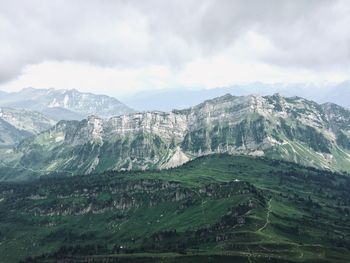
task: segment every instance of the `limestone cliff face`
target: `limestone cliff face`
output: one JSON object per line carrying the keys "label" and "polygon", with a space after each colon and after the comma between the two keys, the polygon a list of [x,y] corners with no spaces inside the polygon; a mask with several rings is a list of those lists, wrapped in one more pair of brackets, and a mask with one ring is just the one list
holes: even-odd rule
{"label": "limestone cliff face", "polygon": [[204,102],[189,109],[177,110],[168,113],[155,111],[129,114],[105,119],[92,115],[85,121],[61,121],[53,128],[33,138],[24,141],[17,149],[21,164],[32,168],[34,160],[37,167],[48,172],[57,171],[69,171],[75,173],[91,173],[114,169],[120,170],[160,168],[174,167],[202,155],[220,153],[262,155],[274,158],[281,158],[303,164],[338,170],[350,170],[350,114],[348,110],[335,105],[321,105],[298,97],[284,98],[277,94],[273,96],[254,96],[236,97],[228,95]]}
{"label": "limestone cliff face", "polygon": [[187,118],[185,114],[168,113],[160,112],[146,112],[142,113],[138,113],[129,115],[124,115],[116,117],[109,119],[106,123],[106,127],[107,137],[111,138],[116,135],[121,136],[135,135],[141,132],[144,133],[153,134],[160,137],[167,142],[171,142],[172,139],[174,139],[178,142],[183,140],[184,135],[186,132],[188,127]]}

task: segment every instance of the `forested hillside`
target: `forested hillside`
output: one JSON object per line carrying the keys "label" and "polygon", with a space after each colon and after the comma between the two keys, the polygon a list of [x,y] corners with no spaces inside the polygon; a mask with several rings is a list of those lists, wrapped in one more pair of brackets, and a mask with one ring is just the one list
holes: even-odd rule
{"label": "forested hillside", "polygon": [[140,172],[111,172],[71,177],[59,176],[23,183],[0,183],[0,253],[4,262],[55,262],[59,259],[69,260],[64,262],[131,262],[178,262],[180,256],[184,262],[213,262],[231,262],[234,258],[242,262],[347,262],[350,256],[350,195],[350,176],[304,167],[291,163],[263,158],[243,156],[214,155],[197,159],[181,167],[169,170]]}

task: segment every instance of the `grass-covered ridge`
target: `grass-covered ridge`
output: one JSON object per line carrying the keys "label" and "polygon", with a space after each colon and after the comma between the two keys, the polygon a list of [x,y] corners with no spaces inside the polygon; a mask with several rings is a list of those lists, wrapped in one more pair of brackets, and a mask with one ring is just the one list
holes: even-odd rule
{"label": "grass-covered ridge", "polygon": [[23,183],[0,183],[0,254],[4,262],[16,262],[32,256],[39,262],[55,262],[57,258],[71,257],[72,262],[93,258],[98,262],[114,259],[118,262],[179,262],[179,257],[184,262],[213,262],[231,262],[236,259],[240,262],[346,262],[350,255],[350,198],[349,194],[350,180],[349,176],[300,166],[287,162],[244,156],[213,155],[197,159],[175,169],[159,171],[133,172],[109,172],[97,175],[49,178]]}

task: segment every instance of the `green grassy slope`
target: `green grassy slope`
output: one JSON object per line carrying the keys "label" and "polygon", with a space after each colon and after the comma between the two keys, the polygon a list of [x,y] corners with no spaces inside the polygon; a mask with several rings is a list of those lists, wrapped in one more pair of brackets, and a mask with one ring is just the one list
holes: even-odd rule
{"label": "green grassy slope", "polygon": [[120,173],[110,172],[98,175],[52,178],[47,178],[25,183],[0,183],[0,254],[3,262],[17,262],[31,256],[36,258],[37,262],[55,262],[60,258],[69,258],[70,262],[85,262],[89,259],[95,262],[232,262],[235,258],[239,262],[346,262],[350,257],[350,180],[347,176],[300,166],[287,162],[243,156],[214,155],[197,159],[179,168],[161,171],[129,172]]}

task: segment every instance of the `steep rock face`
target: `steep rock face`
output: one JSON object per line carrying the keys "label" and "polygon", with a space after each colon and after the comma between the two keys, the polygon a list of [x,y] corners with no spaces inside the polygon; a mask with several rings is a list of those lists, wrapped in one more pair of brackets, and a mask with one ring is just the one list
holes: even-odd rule
{"label": "steep rock face", "polygon": [[160,137],[164,140],[168,142],[173,138],[177,141],[181,141],[183,138],[183,136],[187,129],[187,116],[185,115],[173,113],[155,112],[145,112],[143,113],[139,113],[110,118],[107,124],[107,128],[106,132],[108,137],[113,136],[117,134],[121,136],[126,136],[131,134],[146,133],[153,134]]}
{"label": "steep rock face", "polygon": [[208,154],[214,152],[221,152],[226,151],[230,152],[242,150],[251,150],[257,148],[263,143],[265,136],[265,130],[266,120],[261,106],[263,98],[255,96],[239,97],[235,97],[228,95],[213,100],[207,101],[199,105],[188,110],[180,111],[183,114],[187,114],[188,118],[189,127],[181,147],[195,155]]}
{"label": "steep rock face", "polygon": [[335,104],[328,103],[322,105],[324,111],[326,116],[326,118],[330,125],[331,130],[333,131],[336,137],[336,141],[338,145],[348,150],[350,150],[350,111],[343,108]]}
{"label": "steep rock face", "polygon": [[[40,159],[45,160],[45,162],[50,164],[50,170],[60,169],[76,171],[82,173],[89,173],[95,171],[102,171],[108,169],[119,169],[124,170],[153,168],[165,164],[176,150],[174,146],[183,140],[183,135],[186,130],[186,116],[170,113],[152,112],[154,113],[140,113],[131,115],[114,117],[107,120],[94,116],[80,122],[76,121],[61,121],[55,127],[33,139],[22,142],[18,149],[18,151],[24,154],[21,160],[22,164],[31,167],[41,168],[41,164],[36,162]],[[188,160],[185,158],[179,158],[182,160]],[[32,160],[35,160],[35,165]]]}
{"label": "steep rock face", "polygon": [[20,164],[46,172],[67,171],[74,173],[91,173],[113,169],[124,170],[174,167],[201,155],[226,152],[232,154],[264,155],[269,157],[283,159],[303,164],[336,170],[350,170],[349,131],[350,124],[349,111],[339,106],[326,104],[322,105],[298,97],[286,98],[277,95],[264,97],[258,96],[235,97],[228,95],[204,102],[194,107],[183,110],[175,110],[169,113],[159,112],[145,112],[113,117],[107,120],[94,116],[82,121],[62,121],[50,130],[23,142],[17,149]]}
{"label": "steep rock face", "polygon": [[108,96],[88,93],[83,93],[76,90],[69,90],[41,89],[27,88],[18,92],[8,93],[0,98],[0,106],[23,108],[43,112],[56,120],[60,120],[64,119],[69,120],[80,120],[88,116],[97,114],[102,117],[109,117],[133,112],[134,111],[116,99]]}

